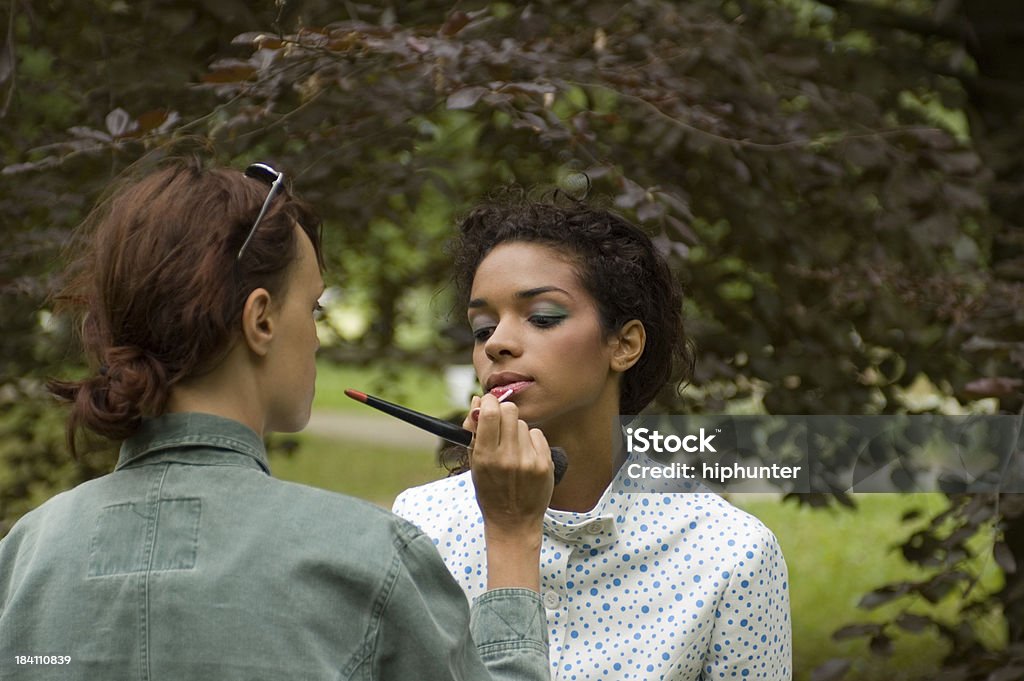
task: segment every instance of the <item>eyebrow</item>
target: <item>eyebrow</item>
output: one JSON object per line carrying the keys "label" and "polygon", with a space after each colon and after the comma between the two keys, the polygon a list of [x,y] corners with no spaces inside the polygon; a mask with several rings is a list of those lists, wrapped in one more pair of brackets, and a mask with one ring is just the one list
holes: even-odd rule
{"label": "eyebrow", "polygon": [[[567,291],[555,286],[543,286],[520,291],[515,293],[515,298],[522,300],[532,298],[542,294],[554,292],[560,293],[572,299],[574,297]],[[482,298],[477,298],[469,301],[468,306],[470,309],[482,307],[486,306],[486,299]]]}

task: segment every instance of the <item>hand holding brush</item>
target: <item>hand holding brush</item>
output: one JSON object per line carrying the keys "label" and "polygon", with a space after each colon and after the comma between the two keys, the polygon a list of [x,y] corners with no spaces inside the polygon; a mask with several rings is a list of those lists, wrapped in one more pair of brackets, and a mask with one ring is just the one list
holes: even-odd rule
{"label": "hand holding brush", "polygon": [[[387,401],[356,390],[346,389],[345,394],[350,398],[368,405],[453,443],[469,447],[474,436],[472,432],[449,422]],[[564,449],[553,446],[550,449],[554,470],[554,481],[557,485],[568,469],[568,459]],[[507,399],[513,391],[509,390],[498,396],[499,404]],[[479,415],[479,409],[474,409],[471,415],[475,421]]]}

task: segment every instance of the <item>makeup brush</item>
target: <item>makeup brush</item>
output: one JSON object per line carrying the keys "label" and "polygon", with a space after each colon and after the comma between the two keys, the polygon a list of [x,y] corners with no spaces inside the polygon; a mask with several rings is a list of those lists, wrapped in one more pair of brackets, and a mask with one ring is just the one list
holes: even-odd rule
{"label": "makeup brush", "polygon": [[[353,389],[345,389],[345,393],[348,397],[368,405],[455,444],[468,447],[472,441],[473,433],[447,421],[424,414]],[[556,484],[561,480],[568,466],[568,460],[565,451],[559,447],[551,447],[551,455],[554,467],[554,480]],[[510,389],[499,397],[499,402],[505,400],[514,392]]]}

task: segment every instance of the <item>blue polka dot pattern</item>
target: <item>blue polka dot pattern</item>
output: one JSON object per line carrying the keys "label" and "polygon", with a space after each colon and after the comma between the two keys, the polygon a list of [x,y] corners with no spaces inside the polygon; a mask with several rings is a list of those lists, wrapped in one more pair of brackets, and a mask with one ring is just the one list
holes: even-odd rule
{"label": "blue polka dot pattern", "polygon": [[[734,679],[781,681],[791,679],[791,628],[786,566],[775,536],[759,521],[712,493],[668,493],[649,490],[625,475],[625,465],[592,511],[581,513],[551,510],[546,513],[541,561],[541,593],[548,617],[552,678],[557,681],[665,679],[675,681]],[[451,572],[471,600],[486,591],[486,564],[482,520],[468,473],[409,490],[396,499],[394,511],[421,527],[433,540]]]}

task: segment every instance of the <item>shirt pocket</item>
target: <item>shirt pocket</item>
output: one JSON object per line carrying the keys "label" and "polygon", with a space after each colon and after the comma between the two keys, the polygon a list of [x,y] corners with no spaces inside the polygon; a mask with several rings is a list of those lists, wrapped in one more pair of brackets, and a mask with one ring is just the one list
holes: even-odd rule
{"label": "shirt pocket", "polygon": [[191,570],[196,566],[201,512],[201,500],[197,498],[160,499],[153,507],[140,502],[121,503],[104,507],[98,516],[90,544],[88,577],[98,577],[147,571]]}

